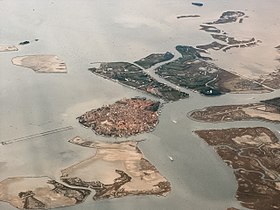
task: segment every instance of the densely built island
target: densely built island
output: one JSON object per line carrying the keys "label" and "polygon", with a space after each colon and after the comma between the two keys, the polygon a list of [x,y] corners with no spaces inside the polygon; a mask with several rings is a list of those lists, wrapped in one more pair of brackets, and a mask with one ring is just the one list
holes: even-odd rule
{"label": "densely built island", "polygon": [[116,137],[126,137],[153,130],[157,124],[159,115],[158,111],[160,107],[160,102],[156,101],[149,100],[145,98],[133,98],[127,99],[120,100],[111,105],[104,106],[100,108],[94,109],[85,113],[77,118],[81,124],[95,131],[96,134],[100,135]]}

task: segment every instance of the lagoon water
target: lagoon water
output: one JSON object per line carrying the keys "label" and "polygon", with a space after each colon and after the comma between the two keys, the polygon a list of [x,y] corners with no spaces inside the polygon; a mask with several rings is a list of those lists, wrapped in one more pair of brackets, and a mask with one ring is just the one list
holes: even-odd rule
{"label": "lagoon water", "polygon": [[[175,0],[134,1],[122,0],[115,1],[111,0],[58,0],[0,0],[0,44],[16,44],[25,40],[32,40],[31,44],[19,47],[19,52],[6,52],[0,54],[0,142],[67,126],[73,126],[72,130],[7,145],[0,145],[0,180],[17,176],[47,176],[59,180],[60,170],[89,157],[94,154],[94,150],[70,144],[66,141],[77,135],[94,140],[113,141],[117,139],[96,136],[91,130],[83,128],[75,118],[93,108],[112,103],[121,98],[139,96],[152,97],[96,76],[87,70],[91,62],[104,61],[127,61],[132,62],[154,52],[175,51],[174,47],[179,44],[192,45],[212,42],[210,34],[199,30],[200,23],[217,19],[224,10],[243,10],[250,16],[241,23],[219,26],[241,39],[255,37],[263,41],[259,46],[245,49],[234,49],[228,53],[215,52],[212,55],[216,63],[227,69],[250,75],[271,71],[278,65],[275,60],[277,53],[274,47],[280,44],[274,35],[280,33],[278,1],[273,0],[256,2],[252,0],[246,1],[226,1],[222,0],[204,1],[204,7],[191,6],[191,1]],[[275,132],[280,130],[280,125],[257,121],[216,124],[193,121],[186,116],[190,111],[212,105],[249,103],[280,96],[280,90],[267,94],[244,95],[228,94],[218,97],[205,97],[186,89],[191,98],[177,102],[165,104],[161,111],[160,122],[152,133],[138,135],[129,139],[147,139],[138,144],[144,154],[171,183],[172,191],[167,197],[145,196],[129,197],[111,200],[93,201],[90,197],[82,204],[64,209],[102,209],[106,210],[115,209],[131,210],[135,209],[162,210],[177,209],[200,210],[223,210],[232,206],[242,209],[234,197],[237,186],[235,178],[232,172],[206,143],[193,134],[193,130],[202,129],[256,126],[266,126]],[[55,54],[65,61],[68,69],[68,74],[38,74],[29,69],[11,65],[12,57],[32,54]],[[177,19],[176,16],[186,14],[199,14],[202,18]],[[8,204],[1,202],[0,209],[15,209]],[[175,159],[172,163],[169,159],[169,155]],[[34,41],[37,37],[39,42]]]}

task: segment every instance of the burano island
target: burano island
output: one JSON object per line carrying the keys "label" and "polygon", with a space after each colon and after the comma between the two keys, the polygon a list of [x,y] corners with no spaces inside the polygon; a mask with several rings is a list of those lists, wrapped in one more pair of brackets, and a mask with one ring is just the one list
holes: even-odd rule
{"label": "burano island", "polygon": [[280,29],[278,2],[271,0],[226,1],[222,0],[208,1],[169,0],[153,1],[65,1],[1,0],[0,71],[0,206],[0,210],[27,209],[139,210],[143,209],[164,210],[280,210],[280,41],[278,36]]}

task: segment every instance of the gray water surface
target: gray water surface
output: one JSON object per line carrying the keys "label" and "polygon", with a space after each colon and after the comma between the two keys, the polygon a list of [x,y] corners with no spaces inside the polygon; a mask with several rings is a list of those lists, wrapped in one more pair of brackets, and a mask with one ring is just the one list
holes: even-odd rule
{"label": "gray water surface", "polygon": [[[279,20],[278,16],[272,20],[271,16],[278,13],[275,1],[260,1],[258,6],[252,1],[205,1],[205,6],[201,8],[191,6],[191,1],[175,0],[134,1],[122,0],[86,0],[80,1],[76,0],[0,0],[0,44],[16,44],[25,40],[31,40],[31,44],[19,47],[19,52],[0,53],[0,140],[4,141],[67,126],[73,126],[71,130],[4,146],[0,145],[0,180],[17,176],[48,176],[59,180],[61,170],[94,154],[94,150],[70,144],[66,141],[77,135],[94,140],[112,141],[116,139],[97,136],[90,130],[84,128],[77,122],[76,117],[93,108],[112,103],[121,98],[139,96],[152,97],[94,75],[87,70],[91,62],[104,61],[127,61],[132,62],[154,52],[175,51],[174,47],[179,44],[195,45],[212,42],[209,34],[199,30],[199,24],[218,18],[223,11],[236,9],[245,10],[254,17],[258,14],[272,22],[272,30],[276,30]],[[280,125],[256,121],[216,124],[195,122],[186,117],[190,111],[212,105],[249,103],[278,96],[280,95],[279,90],[269,94],[255,95],[242,95],[228,94],[220,97],[208,98],[188,90],[191,98],[164,105],[160,118],[160,122],[152,133],[138,135],[129,139],[147,139],[138,145],[145,155],[172,184],[172,192],[166,197],[140,196],[100,201],[92,201],[90,197],[82,204],[62,209],[102,209],[107,210],[114,209],[131,210],[135,209],[160,210],[178,209],[199,210],[223,210],[232,206],[241,208],[234,197],[237,186],[233,172],[203,140],[194,135],[192,131],[202,129],[256,126],[265,126],[274,131],[280,130]],[[32,54],[55,54],[65,61],[68,69],[68,74],[38,74],[29,69],[13,66],[11,62],[12,57]],[[251,20],[252,31],[265,40],[266,34],[256,29],[265,26],[265,22]],[[219,60],[219,52],[215,61],[226,67],[232,66],[226,60],[232,60],[230,54],[223,54],[223,59]],[[202,18],[177,20],[177,14],[200,14]],[[261,47],[276,46],[276,39],[267,40]],[[0,209],[14,209],[10,205],[0,202]],[[270,14],[260,8],[264,5],[270,9]],[[234,31],[234,26],[223,26],[230,31]],[[242,36],[247,30],[239,25]],[[174,158],[173,162],[169,161],[168,154]],[[248,66],[258,61],[250,60]],[[269,52],[274,55],[275,50],[271,48]],[[236,51],[232,51],[233,55],[240,55]],[[38,37],[38,42],[32,41]]]}

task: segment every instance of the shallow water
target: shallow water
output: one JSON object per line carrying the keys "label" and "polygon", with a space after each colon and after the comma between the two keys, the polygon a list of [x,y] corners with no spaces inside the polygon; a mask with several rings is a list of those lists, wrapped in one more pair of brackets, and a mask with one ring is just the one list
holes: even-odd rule
{"label": "shallow water", "polygon": [[[274,47],[280,44],[273,34],[279,34],[279,8],[276,1],[259,1],[257,6],[254,0],[245,1],[206,1],[202,8],[191,6],[191,1],[176,0],[135,1],[121,0],[117,1],[91,0],[78,1],[70,0],[55,1],[31,0],[26,1],[16,0],[1,0],[0,5],[0,44],[16,44],[22,41],[40,39],[20,48],[18,52],[0,53],[0,140],[4,141],[67,126],[74,126],[71,130],[4,146],[0,145],[0,179],[16,176],[39,176],[43,175],[59,179],[60,170],[89,157],[93,154],[93,150],[68,143],[67,140],[77,135],[94,140],[114,141],[114,139],[97,136],[90,130],[83,127],[77,122],[76,117],[93,108],[108,104],[125,97],[146,96],[145,94],[122,86],[94,75],[87,70],[91,62],[102,61],[134,61],[154,52],[175,51],[175,46],[179,44],[194,45],[212,42],[210,34],[199,30],[199,24],[218,18],[223,11],[236,9],[245,11],[250,16],[241,24],[233,24],[217,26],[241,38],[249,38],[253,36],[264,41],[257,47],[233,50],[228,53],[211,53],[217,63],[227,69],[253,75],[261,71],[267,71],[275,67],[274,58],[276,54]],[[167,104],[163,107],[158,126],[152,133],[139,135],[130,139],[147,139],[139,144],[141,149],[146,156],[172,184],[172,192],[165,198],[150,196],[131,197],[93,202],[90,198],[83,204],[65,208],[70,209],[195,209],[221,210],[232,206],[239,207],[239,203],[235,200],[234,196],[237,185],[233,173],[204,141],[191,132],[197,129],[255,126],[265,126],[275,131],[280,129],[278,124],[253,121],[216,124],[195,122],[186,117],[190,111],[211,105],[248,103],[279,96],[279,91],[268,94],[256,95],[241,95],[229,94],[219,97],[207,97],[188,91],[191,95],[189,99]],[[68,74],[38,74],[29,69],[13,66],[11,62],[12,57],[32,54],[55,54],[65,61],[68,68]],[[176,16],[185,14],[200,14],[202,18],[184,19],[177,19]],[[4,203],[0,203],[0,209],[15,209]],[[173,162],[169,161],[168,154],[174,158]],[[262,65],[261,70],[254,67]]]}

